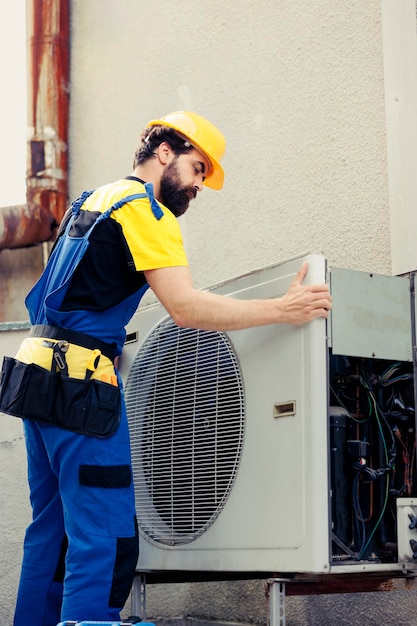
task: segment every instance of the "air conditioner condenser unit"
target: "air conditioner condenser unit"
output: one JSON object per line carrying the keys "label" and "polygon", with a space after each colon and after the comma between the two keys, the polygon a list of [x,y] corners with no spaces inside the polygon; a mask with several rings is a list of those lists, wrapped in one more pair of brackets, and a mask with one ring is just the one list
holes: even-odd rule
{"label": "air conditioner condenser unit", "polygon": [[[304,326],[274,325],[225,333],[178,328],[160,304],[139,309],[127,329],[128,336],[121,361],[132,446],[136,502],[141,538],[138,572],[201,572],[262,573],[354,571],[390,569],[416,569],[412,551],[407,554],[408,524],[404,513],[392,513],[398,500],[408,505],[400,511],[414,511],[414,469],[405,471],[404,460],[415,444],[412,398],[404,398],[412,385],[409,285],[408,279],[370,276],[357,272],[328,270],[324,256],[312,254],[261,269],[213,287],[210,291],[240,299],[275,297],[286,293],[303,260],[309,261],[308,283],[322,283],[330,278],[334,304],[331,322],[320,318]],[[384,422],[381,414],[389,404],[386,388],[407,407]],[[385,324],[396,315],[400,322],[391,341],[387,340]],[[397,517],[401,519],[403,554],[398,558]],[[390,460],[395,447],[402,460],[395,471]],[[386,389],[373,384],[385,374]],[[376,417],[369,416],[375,395]],[[394,377],[388,368],[398,362]]]}

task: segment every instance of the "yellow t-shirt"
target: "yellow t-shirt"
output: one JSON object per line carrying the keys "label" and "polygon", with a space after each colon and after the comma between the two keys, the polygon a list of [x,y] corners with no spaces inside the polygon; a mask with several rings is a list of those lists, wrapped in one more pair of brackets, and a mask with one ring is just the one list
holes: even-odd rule
{"label": "yellow t-shirt", "polygon": [[[128,202],[119,209],[112,212],[111,216],[121,227],[133,260],[136,271],[138,271],[183,265],[188,265],[183,243],[181,232],[177,219],[168,209],[159,203],[163,216],[159,219],[155,218],[149,199],[145,197]],[[144,185],[136,180],[128,179],[123,179],[99,188],[89,197],[83,206],[84,210],[105,211],[116,202],[133,194],[145,192]]]}

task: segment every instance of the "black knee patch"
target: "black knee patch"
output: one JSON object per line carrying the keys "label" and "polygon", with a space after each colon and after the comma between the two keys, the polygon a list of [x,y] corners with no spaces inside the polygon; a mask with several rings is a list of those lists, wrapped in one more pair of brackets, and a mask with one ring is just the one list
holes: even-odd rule
{"label": "black knee patch", "polygon": [[130,487],[132,480],[131,468],[130,465],[104,466],[90,465],[79,465],[79,484],[88,487],[115,488],[123,488]]}
{"label": "black knee patch", "polygon": [[138,558],[139,554],[139,542],[137,521],[135,516],[135,534],[133,537],[117,539],[117,548],[112,585],[109,602],[109,607],[122,608],[125,604],[128,598],[132,584]]}
{"label": "black knee patch", "polygon": [[66,534],[62,542],[59,558],[58,564],[54,576],[54,581],[56,582],[63,583],[65,574],[65,561],[68,545],[67,535]]}

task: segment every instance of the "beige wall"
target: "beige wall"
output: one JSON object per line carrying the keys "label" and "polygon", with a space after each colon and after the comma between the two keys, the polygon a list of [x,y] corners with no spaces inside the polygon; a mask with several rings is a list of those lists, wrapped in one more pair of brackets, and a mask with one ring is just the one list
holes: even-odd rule
{"label": "beige wall", "polygon": [[0,322],[23,321],[28,319],[28,313],[24,304],[26,295],[33,285],[35,281],[41,273],[43,268],[43,244],[39,244],[34,246],[26,248],[0,250]]}
{"label": "beige wall", "polygon": [[[325,253],[331,265],[390,274],[391,270],[381,0],[262,0],[210,0],[72,0],[70,147],[70,197],[129,173],[140,129],[152,118],[180,108],[195,110],[217,124],[227,137],[225,186],[221,192],[206,190],[182,221],[190,261],[197,286],[206,286],[241,273],[309,251]],[[29,515],[21,424],[12,418],[2,417],[0,435],[2,487],[1,493],[0,551],[2,555],[0,623],[10,624],[17,583],[21,540]],[[186,615],[228,621],[266,621],[266,607],[262,583],[203,584],[148,588],[148,606],[152,617],[174,618]],[[399,592],[376,597],[368,595],[316,599],[291,599],[288,603],[288,624],[380,624],[397,626],[413,623],[413,593]],[[3,341],[0,352],[10,353],[12,347]]]}
{"label": "beige wall", "polygon": [[[13,617],[14,602],[16,595],[22,551],[24,529],[30,520],[29,492],[28,493],[22,421],[18,419],[0,413],[0,553],[0,625],[11,626]],[[16,331],[6,330],[7,326],[2,324],[0,328],[0,362],[4,355],[11,355],[15,353],[20,342],[27,334],[27,330]]]}
{"label": "beige wall", "polygon": [[226,182],[222,192],[205,191],[186,216],[184,225],[190,262],[198,285],[208,285],[237,274],[308,251],[323,251],[333,265],[390,273],[390,240],[384,106],[383,55],[380,0],[356,0],[238,1],[154,0],[148,2],[133,0],[79,0],[73,1],[71,119],[71,194],[129,173],[139,131],[149,119],[173,110],[188,108],[207,116],[221,128],[228,140],[225,159]]}

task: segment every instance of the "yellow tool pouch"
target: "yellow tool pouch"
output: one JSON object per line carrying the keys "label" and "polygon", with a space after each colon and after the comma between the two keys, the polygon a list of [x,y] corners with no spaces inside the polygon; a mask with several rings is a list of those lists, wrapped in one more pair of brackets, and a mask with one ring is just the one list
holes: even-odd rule
{"label": "yellow tool pouch", "polygon": [[6,356],[3,360],[0,383],[0,411],[20,418],[34,420],[90,436],[105,438],[111,436],[116,430],[120,422],[121,404],[121,394],[118,386],[93,378],[78,378],[66,375],[60,370],[49,370],[35,363],[26,363],[18,359]]}

